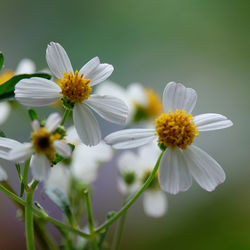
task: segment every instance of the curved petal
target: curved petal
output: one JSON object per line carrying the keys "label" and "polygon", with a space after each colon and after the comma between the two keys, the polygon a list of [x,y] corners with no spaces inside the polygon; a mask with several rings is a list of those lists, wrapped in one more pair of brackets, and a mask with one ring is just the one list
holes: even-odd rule
{"label": "curved petal", "polygon": [[85,103],[104,119],[113,123],[123,125],[127,122],[126,121],[128,113],[128,108],[126,104],[121,100],[115,97],[106,95],[103,96],[99,95],[92,95],[89,99],[85,101]]}
{"label": "curved petal", "polygon": [[104,138],[104,141],[108,144],[112,145],[114,148],[119,149],[126,149],[138,147],[153,141],[153,140],[157,138],[155,134],[155,130],[153,129],[127,129],[118,131],[112,133]]}
{"label": "curved petal", "polygon": [[1,167],[0,168],[0,181],[4,181],[7,180],[8,176],[5,170]]}
{"label": "curved petal", "polygon": [[86,105],[77,103],[74,108],[73,111],[73,118],[75,127],[78,134],[82,142],[87,145],[92,146],[96,145],[100,142],[101,138],[101,131],[98,123],[96,119],[93,114]]}
{"label": "curved petal", "polygon": [[84,74],[84,78],[88,78],[86,76],[92,72],[94,70],[100,65],[100,61],[98,57],[95,57],[93,58],[82,67],[79,71],[79,75]]}
{"label": "curved petal", "polygon": [[55,140],[53,143],[53,145],[56,151],[57,152],[62,156],[66,158],[69,158],[71,155],[71,151],[72,153],[71,147],[63,141],[59,140]]}
{"label": "curved petal", "polygon": [[8,102],[4,102],[0,103],[0,124],[3,124],[7,119],[11,111],[11,108]]}
{"label": "curved petal", "polygon": [[145,213],[149,216],[157,218],[162,216],[166,213],[167,209],[167,198],[165,194],[160,190],[151,190],[153,191],[147,190],[143,195],[143,206]]}
{"label": "curved petal", "polygon": [[183,156],[182,151],[178,148],[173,148],[175,149],[168,148],[164,153],[160,162],[159,173],[159,181],[160,185],[163,190],[172,194],[177,194],[178,192],[182,192],[188,190],[190,187],[192,183],[192,178],[188,170],[186,162]]}
{"label": "curved petal", "polygon": [[23,143],[25,144],[21,144],[17,145],[11,149],[8,155],[8,159],[15,162],[22,162],[29,158],[31,156],[34,151],[31,143]]}
{"label": "curved petal", "polygon": [[194,117],[194,122],[196,125],[198,129],[198,131],[208,131],[221,129],[229,127],[233,125],[232,121],[230,120],[226,117],[222,115],[213,113],[208,113],[204,114],[198,115]]}
{"label": "curved petal", "polygon": [[45,123],[45,126],[48,132],[52,132],[56,130],[60,124],[62,119],[61,115],[58,113],[53,113],[51,114],[50,114]]}
{"label": "curved petal", "polygon": [[25,59],[22,59],[19,63],[15,72],[16,75],[21,74],[31,74],[35,72],[35,67],[36,69],[34,62],[31,60],[27,58],[23,58]]}
{"label": "curved petal", "polygon": [[84,78],[92,80],[90,82],[91,87],[101,82],[106,80],[112,73],[114,69],[112,65],[108,64],[104,63],[106,64],[100,64],[91,71],[88,73],[84,75]]}
{"label": "curved petal", "polygon": [[21,104],[29,106],[44,106],[49,105],[57,101],[61,96],[60,91],[61,93],[61,88],[54,82],[53,81],[42,78],[36,77],[32,77],[34,78],[27,79],[23,79],[16,84],[15,89],[15,96],[16,100],[20,102]]}
{"label": "curved petal", "polygon": [[50,163],[47,157],[43,154],[33,154],[31,158],[30,164],[32,171],[32,173],[35,178],[36,179],[40,181],[44,181],[48,179],[50,168]]}
{"label": "curved petal", "polygon": [[13,149],[19,146],[23,145],[23,144],[19,142],[8,138],[2,137],[0,137],[0,158],[7,160],[11,160],[9,158],[9,152]]}
{"label": "curved petal", "polygon": [[218,163],[210,156],[205,152],[199,148],[195,146],[190,146],[185,150],[184,149],[183,154],[188,164],[188,168],[190,172],[193,177],[202,188],[208,191],[213,191],[216,187],[218,185],[224,182],[225,178],[225,174],[224,171]]}
{"label": "curved petal", "polygon": [[58,43],[52,42],[48,45],[46,52],[46,57],[47,63],[49,67],[51,72],[59,79],[64,77],[64,73],[67,72],[65,73],[73,72],[73,69],[71,63],[67,54],[63,47]]}
{"label": "curved petal", "polygon": [[177,109],[182,110],[186,110],[186,114],[191,113],[196,104],[197,99],[197,95],[195,90],[191,88],[186,88],[183,84],[179,83],[171,82],[166,85],[166,86],[163,93],[163,104],[164,110],[167,114],[170,110],[174,111]]}

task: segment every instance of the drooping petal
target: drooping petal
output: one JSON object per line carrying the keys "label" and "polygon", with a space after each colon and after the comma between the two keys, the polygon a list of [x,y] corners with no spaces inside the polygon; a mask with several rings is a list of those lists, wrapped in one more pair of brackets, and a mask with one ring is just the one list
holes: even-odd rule
{"label": "drooping petal", "polygon": [[76,103],[74,108],[73,111],[73,118],[75,127],[80,138],[83,143],[87,145],[92,146],[96,145],[100,142],[101,138],[101,131],[98,123],[96,119],[93,114],[85,104],[80,104]]}
{"label": "drooping petal", "polygon": [[193,177],[202,188],[208,191],[213,191],[216,187],[218,185],[224,182],[225,178],[225,174],[224,171],[218,163],[210,156],[205,152],[199,148],[195,146],[192,145],[182,152],[187,162],[188,167],[189,171]]}
{"label": "drooping petal", "polygon": [[53,145],[56,151],[57,152],[62,156],[66,158],[70,157],[71,155],[71,151],[72,153],[71,147],[63,141],[61,140],[55,140],[53,143]]}
{"label": "drooping petal", "polygon": [[0,181],[3,181],[7,180],[8,176],[5,170],[0,166]]}
{"label": "drooping petal", "polygon": [[25,59],[22,59],[19,63],[15,72],[16,75],[21,74],[31,74],[35,72],[35,67],[36,69],[34,62],[31,60],[27,58],[23,58]]}
{"label": "drooping petal", "polygon": [[208,113],[204,114],[198,115],[194,117],[194,122],[198,128],[199,131],[208,131],[221,129],[229,127],[233,125],[232,121],[230,120],[226,117],[222,115],[214,113]]}
{"label": "drooping petal", "polygon": [[143,195],[143,206],[145,213],[149,216],[157,218],[162,216],[166,213],[167,209],[167,198],[165,194],[160,190],[147,190],[149,191],[145,191]]}
{"label": "drooping petal", "polygon": [[0,124],[3,124],[7,119],[10,113],[11,109],[11,108],[8,102],[3,102],[1,103],[0,104]]}
{"label": "drooping petal", "polygon": [[160,185],[163,190],[172,194],[177,194],[178,192],[182,192],[188,190],[190,187],[192,183],[192,178],[188,170],[186,162],[184,157],[183,156],[181,149],[177,148],[172,149],[168,148],[164,153],[160,162],[159,173],[159,181]]}
{"label": "drooping petal", "polygon": [[183,84],[179,83],[171,82],[166,85],[166,86],[163,93],[163,104],[164,110],[167,114],[170,110],[174,111],[177,109],[182,110],[186,110],[187,114],[192,112],[192,111],[195,106],[197,99],[197,95],[195,90],[191,88],[186,88]]}
{"label": "drooping petal", "polygon": [[53,81],[42,78],[36,77],[32,77],[34,78],[27,79],[23,79],[16,84],[15,89],[15,97],[17,101],[18,101],[22,104],[28,106],[44,106],[49,105],[57,101],[61,96],[60,91],[61,93],[61,88],[54,82]]}
{"label": "drooping petal", "polygon": [[153,141],[153,140],[157,138],[155,134],[155,130],[153,129],[124,129],[126,130],[122,130],[112,133],[104,138],[105,142],[108,144],[112,145],[114,148],[119,149],[126,149],[138,147],[146,144]]}
{"label": "drooping petal", "polygon": [[86,76],[96,69],[96,66],[97,68],[100,64],[100,61],[98,57],[95,57],[93,58],[82,67],[79,71],[79,75],[84,74],[84,78],[88,78]]}
{"label": "drooping petal", "polygon": [[92,95],[89,99],[85,101],[85,103],[104,119],[113,123],[123,125],[127,122],[126,121],[128,113],[128,108],[127,106],[122,100],[112,96],[104,95],[105,96],[97,95]]}
{"label": "drooping petal", "polygon": [[52,42],[48,45],[46,52],[46,59],[49,67],[52,73],[59,79],[64,77],[64,73],[66,72],[67,73],[73,72],[73,69],[69,58],[66,52],[62,46],[58,43]]}
{"label": "drooping petal", "polygon": [[13,147],[11,151],[10,149],[8,156],[8,159],[15,162],[22,162],[29,158],[32,154],[34,151],[31,143],[22,143],[24,144],[19,144]]}
{"label": "drooping petal", "polygon": [[0,158],[7,160],[11,160],[9,158],[9,152],[13,149],[17,147],[22,145],[21,143],[12,139],[7,138],[3,137],[0,137]]}
{"label": "drooping petal", "polygon": [[40,181],[44,181],[48,179],[50,168],[50,163],[47,157],[43,154],[33,154],[31,158],[30,164],[32,171],[32,173],[35,178],[36,179]]}
{"label": "drooping petal", "polygon": [[53,113],[51,114],[50,114],[45,123],[45,126],[48,132],[52,132],[56,130],[60,124],[62,119],[61,115],[58,113]]}

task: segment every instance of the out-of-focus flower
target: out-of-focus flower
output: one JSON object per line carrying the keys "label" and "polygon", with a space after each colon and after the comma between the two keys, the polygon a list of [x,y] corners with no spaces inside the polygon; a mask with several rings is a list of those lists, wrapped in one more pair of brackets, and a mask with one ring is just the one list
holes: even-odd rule
{"label": "out-of-focus flower", "polygon": [[154,90],[150,88],[144,87],[139,83],[133,83],[129,85],[126,89],[123,88],[117,84],[110,81],[106,81],[101,85],[97,87],[96,92],[98,93],[107,94],[111,92],[117,97],[123,100],[128,106],[129,110],[127,124],[136,123],[143,123],[147,126],[152,123],[152,120],[156,118],[159,114],[163,112],[162,104],[159,96]]}
{"label": "out-of-focus flower", "polygon": [[90,146],[97,145],[101,139],[101,131],[98,123],[90,108],[92,109],[103,118],[113,123],[120,124],[124,124],[126,121],[128,109],[123,101],[110,95],[90,95],[92,87],[107,79],[113,71],[113,66],[109,64],[101,64],[98,57],[93,58],[79,70],[74,72],[67,54],[63,47],[57,43],[51,42],[48,46],[46,53],[46,57],[48,65],[52,73],[60,80],[58,84],[50,80],[34,77],[36,78],[25,79],[21,80],[15,87],[15,98],[21,103],[28,106],[45,106],[54,103],[61,98],[65,106],[73,109],[73,120],[78,134],[83,143]]}
{"label": "out-of-focus flower", "polygon": [[[17,162],[22,162],[31,157],[30,165],[32,170],[33,176],[38,180],[45,180],[48,176],[49,172],[57,153],[66,158],[70,157],[71,153],[71,149],[69,145],[66,144],[61,135],[56,131],[61,121],[61,116],[57,113],[52,113],[48,118],[45,123],[45,127],[41,127],[38,121],[36,120],[32,122],[33,132],[31,134],[32,142],[19,144],[13,146],[8,155],[8,159]],[[6,140],[9,140],[9,143],[14,141],[6,138]]]}
{"label": "out-of-focus flower", "polygon": [[113,145],[116,149],[122,149],[138,147],[157,139],[159,144],[166,149],[160,162],[159,173],[159,181],[162,189],[170,193],[175,194],[179,192],[188,190],[192,183],[192,176],[202,188],[208,191],[214,190],[218,184],[224,182],[225,178],[225,173],[218,163],[210,156],[198,147],[191,145],[199,132],[222,129],[232,126],[232,121],[222,115],[218,114],[210,113],[199,115],[193,117],[191,113],[196,104],[197,96],[196,91],[190,88],[186,88],[181,83],[170,82],[165,88],[163,94],[163,102],[164,112],[155,121],[155,129],[129,129],[116,132],[109,135],[105,138],[106,143]]}
{"label": "out-of-focus flower", "polygon": [[0,181],[3,181],[7,180],[8,177],[6,172],[0,165]]}
{"label": "out-of-focus flower", "polygon": [[[126,151],[119,157],[118,162],[118,166],[120,174],[118,185],[120,192],[127,196],[128,196],[135,192],[139,187],[143,185],[152,172],[155,164],[160,154],[160,151],[156,144],[152,143],[151,144],[144,146],[139,149],[137,154],[131,151]],[[167,199],[165,194],[160,188],[157,174],[152,181],[149,186],[143,194],[143,205],[145,213],[150,216],[155,217],[161,217],[166,213],[167,209]]]}

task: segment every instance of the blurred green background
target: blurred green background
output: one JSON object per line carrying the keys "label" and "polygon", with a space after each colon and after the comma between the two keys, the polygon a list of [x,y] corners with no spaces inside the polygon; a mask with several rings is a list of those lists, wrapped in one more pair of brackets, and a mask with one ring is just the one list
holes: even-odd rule
{"label": "blurred green background", "polygon": [[[190,249],[195,250],[219,250],[250,249],[250,167],[249,133],[250,47],[250,1],[246,0],[233,1],[229,0],[161,0],[148,1],[142,0],[116,0],[66,1],[62,0],[48,1],[2,0],[0,12],[0,49],[5,55],[5,67],[14,69],[20,60],[25,57],[31,58],[36,64],[38,69],[46,68],[45,49],[50,41],[60,42],[68,53],[74,67],[79,68],[87,61],[97,55],[102,61],[114,64],[115,70],[110,79],[124,86],[132,82],[141,82],[146,86],[150,86],[161,93],[166,83],[170,81],[178,81],[198,91],[198,102],[194,114],[213,112],[224,114],[234,122],[234,127],[225,130],[204,133],[195,141],[198,145],[216,159],[223,167],[227,175],[226,182],[211,193],[202,190],[195,182],[189,191],[175,196],[169,196],[169,212],[165,217],[156,220],[144,216],[140,200],[129,212],[123,239],[121,243],[121,249],[172,250]],[[0,249],[25,249],[24,226],[22,222],[16,222],[15,208],[2,192],[0,198]],[[119,208],[121,201],[116,187],[115,166],[102,167],[94,199],[94,209],[98,223],[102,221],[107,211]],[[12,117],[1,127],[11,137],[23,141],[28,139],[30,127],[23,120],[20,114],[12,112]],[[14,185],[17,179],[13,167],[5,166],[9,175],[10,182]],[[105,133],[112,131],[105,123]],[[108,240],[112,240],[111,233]]]}

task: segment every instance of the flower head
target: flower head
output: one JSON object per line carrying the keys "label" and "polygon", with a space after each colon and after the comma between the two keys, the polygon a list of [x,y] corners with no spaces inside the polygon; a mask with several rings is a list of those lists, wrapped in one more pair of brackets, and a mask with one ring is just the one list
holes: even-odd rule
{"label": "flower head", "polygon": [[74,71],[68,56],[63,47],[57,43],[51,42],[48,46],[46,52],[46,57],[48,65],[52,73],[59,79],[58,84],[50,80],[35,77],[33,78],[21,80],[15,87],[15,98],[22,104],[30,106],[44,106],[52,104],[61,99],[65,107],[69,109],[73,109],[73,120],[78,134],[83,143],[90,146],[97,145],[101,139],[101,131],[98,123],[90,108],[93,110],[103,118],[113,123],[120,124],[124,124],[126,121],[128,109],[123,101],[110,95],[104,95],[104,96],[92,94],[92,88],[109,77],[114,70],[112,65],[108,64],[101,64],[98,57],[94,57],[79,70]]}
{"label": "flower head", "polygon": [[221,129],[229,127],[233,124],[229,119],[224,116],[219,114],[211,113],[194,116],[191,113],[196,104],[197,96],[196,91],[179,83],[171,82],[166,85],[163,94],[163,103],[164,113],[159,116],[155,121],[155,129],[129,129],[116,132],[107,136],[105,140],[108,144],[112,144],[115,148],[120,149],[131,148],[141,146],[156,139],[162,148],[166,149],[161,160],[159,170],[159,182],[163,190],[173,194],[175,194],[181,191],[186,191],[192,185],[192,176],[201,187],[208,191],[214,190],[216,186],[225,181],[225,173],[218,163],[209,155],[199,148],[193,145],[193,141],[200,132]]}

